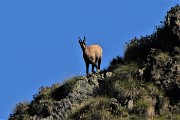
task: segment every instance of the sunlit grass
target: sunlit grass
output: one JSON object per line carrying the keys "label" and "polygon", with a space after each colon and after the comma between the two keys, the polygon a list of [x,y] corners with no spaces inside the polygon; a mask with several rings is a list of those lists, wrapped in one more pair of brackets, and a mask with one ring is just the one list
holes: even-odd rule
{"label": "sunlit grass", "polygon": [[97,98],[90,99],[85,102],[78,107],[75,107],[73,114],[71,115],[69,119],[87,120],[111,120],[109,119],[116,120],[122,120],[123,118],[125,119],[128,115],[128,114],[123,107],[120,106],[120,105],[114,108],[113,107],[111,99],[106,97],[95,97]]}

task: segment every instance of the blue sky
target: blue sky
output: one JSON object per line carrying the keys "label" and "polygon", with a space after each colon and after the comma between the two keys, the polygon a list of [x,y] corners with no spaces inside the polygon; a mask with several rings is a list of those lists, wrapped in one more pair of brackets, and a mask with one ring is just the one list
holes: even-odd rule
{"label": "blue sky", "polygon": [[36,93],[41,86],[49,86],[55,83],[63,83],[63,81],[73,76],[81,75],[85,75],[85,67],[81,49],[78,43],[78,36],[83,38],[85,35],[87,40],[87,44],[99,44],[103,49],[103,55],[102,68],[106,68],[113,57],[118,55],[123,56],[125,43],[134,37],[138,37],[153,33],[155,30],[155,26],[161,25],[159,21],[163,21],[167,11],[173,6],[180,3],[180,0],[151,0],[144,0],[135,1],[137,0],[92,1],[88,0],[84,1],[79,0],[75,2],[71,0],[67,1],[55,0],[52,1],[48,0],[43,1],[41,0],[37,1],[23,0],[16,1],[10,0],[0,0],[0,119],[7,119],[17,103],[32,100],[32,96]]}

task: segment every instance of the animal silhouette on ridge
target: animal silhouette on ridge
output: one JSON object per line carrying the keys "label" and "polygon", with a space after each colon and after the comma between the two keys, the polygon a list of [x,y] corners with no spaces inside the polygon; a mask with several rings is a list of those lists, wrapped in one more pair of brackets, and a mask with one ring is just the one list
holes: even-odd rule
{"label": "animal silhouette on ridge", "polygon": [[92,73],[94,73],[94,67],[96,67],[97,72],[100,71],[100,67],[102,58],[102,49],[99,45],[95,45],[87,46],[86,44],[86,40],[85,36],[83,42],[78,36],[79,40],[79,43],[81,47],[83,53],[83,57],[86,65],[86,73],[88,76],[89,70],[89,64],[92,64]]}

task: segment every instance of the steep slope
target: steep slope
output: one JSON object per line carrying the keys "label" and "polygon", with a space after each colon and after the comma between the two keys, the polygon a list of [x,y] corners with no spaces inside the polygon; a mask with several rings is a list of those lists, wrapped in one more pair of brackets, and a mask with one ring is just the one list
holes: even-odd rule
{"label": "steep slope", "polygon": [[87,100],[95,96],[96,89],[97,87],[96,83],[89,80],[88,81],[86,77],[81,76],[77,77],[74,77],[67,81],[62,85],[56,84],[51,87],[41,87],[38,94],[35,95],[33,100],[29,103],[19,103],[16,107],[16,111],[12,116],[11,114],[10,119],[28,119],[26,120],[33,119],[41,119],[45,120],[54,119],[63,119],[67,118],[70,113],[72,113],[73,108],[77,106],[76,105],[80,104],[86,100]]}
{"label": "steep slope", "polygon": [[100,74],[93,74],[87,77],[82,76],[74,77],[67,81],[62,85],[58,84],[53,85],[50,87],[42,87],[31,102],[27,103],[18,103],[14,111],[9,118],[11,120],[53,120],[61,119],[78,120],[106,120],[136,119],[180,119],[180,6],[177,5],[168,12],[165,21],[157,29],[153,34],[144,37],[132,39],[127,45],[124,58],[117,57],[112,60],[107,70],[103,70]]}

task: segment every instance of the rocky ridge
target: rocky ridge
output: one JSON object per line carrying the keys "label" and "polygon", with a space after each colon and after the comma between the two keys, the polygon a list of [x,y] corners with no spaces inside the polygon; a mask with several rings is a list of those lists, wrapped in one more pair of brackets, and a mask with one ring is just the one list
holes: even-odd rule
{"label": "rocky ridge", "polygon": [[107,69],[103,70],[98,74],[92,74],[88,76],[80,76],[71,78],[63,84],[55,84],[50,87],[42,87],[31,102],[27,103],[18,103],[15,110],[9,117],[10,120],[16,120],[20,119],[27,120],[53,120],[60,119],[81,120],[88,119],[99,120],[110,119],[115,120],[120,119],[180,119],[180,46],[180,6],[176,5],[168,12],[165,20],[161,26],[157,27],[157,31],[150,35],[144,37],[132,39],[129,43],[126,44],[126,49],[124,58],[118,57],[113,59]]}

